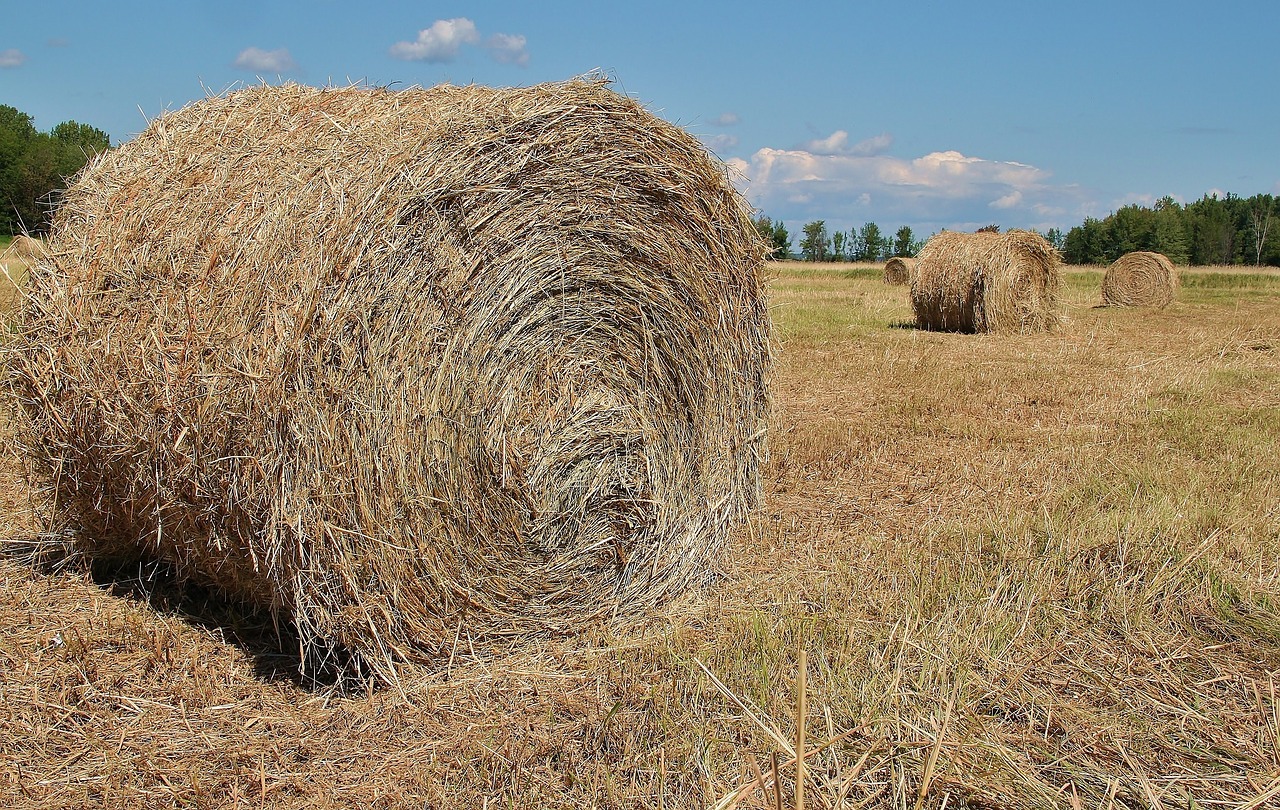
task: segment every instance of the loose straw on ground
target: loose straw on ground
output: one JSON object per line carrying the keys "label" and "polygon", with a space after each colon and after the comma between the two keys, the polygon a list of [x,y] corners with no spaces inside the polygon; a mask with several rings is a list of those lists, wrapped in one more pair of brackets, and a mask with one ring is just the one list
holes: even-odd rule
{"label": "loose straw on ground", "polygon": [[186,576],[294,620],[307,663],[341,665],[391,680],[400,661],[435,662],[461,652],[643,614],[703,580],[729,532],[757,502],[769,400],[770,328],[761,268],[767,251],[723,168],[694,138],[596,81],[575,81],[520,89],[445,86],[429,89],[258,87],[207,99],[158,119],[138,138],[98,157],[67,191],[42,257],[33,263],[6,379],[26,412],[25,443],[60,511],[49,520],[88,554],[163,557]]}

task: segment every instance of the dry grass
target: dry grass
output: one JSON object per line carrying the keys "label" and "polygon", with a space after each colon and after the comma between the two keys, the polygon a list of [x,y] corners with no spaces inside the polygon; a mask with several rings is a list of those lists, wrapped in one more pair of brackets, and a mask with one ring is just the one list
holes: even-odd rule
{"label": "dry grass", "polygon": [[49,233],[47,257],[34,261],[7,378],[31,424],[20,432],[54,501],[50,530],[93,557],[160,557],[195,581],[280,614],[295,625],[308,666],[392,681],[401,662],[444,664],[476,651],[644,614],[706,579],[729,533],[759,501],[771,351],[761,264],[766,252],[724,170],[693,137],[597,81],[575,81],[517,89],[445,86],[422,89],[258,87],[200,101],[155,121],[141,136],[95,160],[66,192]]}
{"label": "dry grass", "polygon": [[[401,677],[402,688],[347,698],[298,686],[295,659],[282,651],[269,620],[173,587],[163,573],[137,569],[47,572],[4,561],[0,618],[0,803],[8,806],[543,807],[674,808],[714,806],[746,784],[740,807],[772,808],[771,753],[784,765],[795,737],[796,661],[807,652],[807,738],[813,748],[838,741],[808,758],[806,806],[855,808],[1265,808],[1280,798],[1280,479],[1280,275],[1187,271],[1180,301],[1155,313],[1094,307],[1101,268],[1067,268],[1064,296],[1070,326],[1060,333],[1013,336],[921,332],[907,326],[911,310],[901,289],[883,286],[879,267],[783,267],[773,285],[772,305],[782,342],[764,509],[730,541],[724,578],[641,633],[589,635]],[[4,537],[27,538],[35,527],[11,456],[3,466]],[[793,766],[783,766],[782,794],[791,805]]]}

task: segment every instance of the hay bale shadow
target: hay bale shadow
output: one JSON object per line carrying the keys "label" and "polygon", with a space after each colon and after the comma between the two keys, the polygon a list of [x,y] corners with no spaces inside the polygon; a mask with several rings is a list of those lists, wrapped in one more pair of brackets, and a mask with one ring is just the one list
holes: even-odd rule
{"label": "hay bale shadow", "polygon": [[159,615],[176,617],[192,627],[206,631],[228,644],[239,648],[252,660],[254,678],[266,684],[286,683],[313,692],[336,690],[341,693],[366,690],[378,684],[362,661],[346,649],[312,644],[303,650],[296,627],[286,618],[259,606],[229,598],[217,590],[182,578],[172,564],[157,559],[91,557],[71,550],[63,543],[50,544],[48,537],[5,538],[1,546],[5,556],[41,577],[51,577],[71,571],[83,572],[91,583],[112,597],[144,604]]}

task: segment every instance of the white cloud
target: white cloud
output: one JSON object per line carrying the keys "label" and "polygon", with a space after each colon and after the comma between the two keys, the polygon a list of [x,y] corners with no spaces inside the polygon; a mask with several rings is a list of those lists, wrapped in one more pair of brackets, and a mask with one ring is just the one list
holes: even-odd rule
{"label": "white cloud", "polygon": [[725,112],[710,121],[713,126],[725,127],[734,126],[741,122],[737,114],[730,112]]}
{"label": "white cloud", "polygon": [[530,58],[526,47],[527,41],[525,36],[499,33],[491,36],[486,40],[485,45],[492,58],[501,63],[527,66]]}
{"label": "white cloud", "polygon": [[10,48],[0,52],[0,68],[13,68],[18,67],[25,63],[27,57],[23,52],[17,49]]}
{"label": "white cloud", "polygon": [[454,18],[447,20],[436,20],[429,28],[419,31],[416,40],[411,42],[403,41],[395,43],[390,49],[390,54],[396,58],[411,61],[422,61],[436,63],[452,61],[457,58],[460,47],[465,44],[475,45],[479,40],[479,33],[474,23],[468,18]]}
{"label": "white cloud", "polygon": [[887,227],[905,223],[924,230],[961,229],[989,224],[992,210],[999,211],[1004,227],[1033,227],[1080,207],[1084,195],[1078,187],[1052,185],[1048,171],[1022,163],[969,156],[953,150],[939,151],[908,159],[883,153],[893,141],[888,133],[850,145],[846,132],[838,131],[801,149],[760,149],[740,165],[749,201],[768,215],[789,221],[823,219],[829,222],[855,224],[871,220]]}
{"label": "white cloud", "polygon": [[1018,190],[1014,190],[988,204],[991,207],[1003,210],[1015,208],[1022,202],[1023,198],[1022,192]]}
{"label": "white cloud", "polygon": [[297,67],[296,63],[287,49],[283,48],[269,51],[255,47],[250,47],[240,52],[233,63],[234,67],[246,70],[274,73],[282,73],[291,71]]}

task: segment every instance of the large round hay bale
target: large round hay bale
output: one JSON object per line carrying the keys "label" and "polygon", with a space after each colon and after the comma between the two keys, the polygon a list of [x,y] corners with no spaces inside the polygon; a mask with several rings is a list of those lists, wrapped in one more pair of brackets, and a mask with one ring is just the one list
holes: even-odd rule
{"label": "large round hay bale", "polygon": [[1104,275],[1102,283],[1102,295],[1104,304],[1108,306],[1143,307],[1163,308],[1174,300],[1179,281],[1178,273],[1174,264],[1164,255],[1156,252],[1138,251],[1125,254],[1110,265]]}
{"label": "large round hay bale", "polygon": [[595,618],[639,615],[704,579],[731,527],[757,502],[768,405],[770,326],[761,272],[766,253],[747,206],[699,141],[598,82],[573,82],[520,89],[446,86],[407,90],[258,87],[204,100],[158,119],[138,138],[98,157],[70,187],[52,225],[49,259],[34,268],[7,379],[27,413],[26,441],[87,552],[158,555],[186,576],[292,617],[305,650],[344,649],[381,677],[392,678],[398,661],[436,661],[459,640],[462,652],[533,634],[572,630]]}
{"label": "large round hay bale", "polygon": [[914,268],[915,260],[910,258],[892,257],[885,263],[883,279],[886,284],[893,285],[906,285],[910,283],[912,272]]}
{"label": "large round hay bale", "polygon": [[931,237],[917,256],[911,284],[911,298],[917,325],[924,329],[947,331],[1025,333],[1053,330],[1060,324],[1061,259],[1057,251],[1042,237],[1031,231],[1011,230],[1003,234],[991,232],[967,233],[944,231]]}

